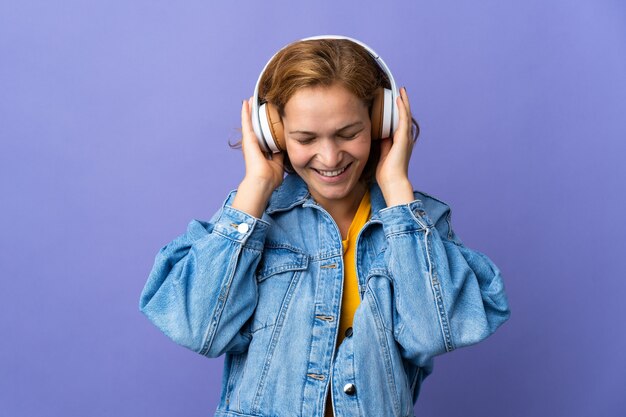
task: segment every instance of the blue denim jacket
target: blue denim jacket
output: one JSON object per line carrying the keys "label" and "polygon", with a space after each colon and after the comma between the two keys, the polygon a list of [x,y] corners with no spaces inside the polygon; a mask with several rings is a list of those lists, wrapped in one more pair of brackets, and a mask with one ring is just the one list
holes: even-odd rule
{"label": "blue denim jacket", "polygon": [[230,207],[234,191],[210,222],[191,220],[187,232],[161,249],[141,296],[140,310],[173,341],[210,358],[226,354],[220,402],[215,416],[223,417],[262,416],[271,417],[322,416],[329,388],[336,416],[411,417],[422,380],[432,371],[434,356],[485,339],[510,316],[500,271],[484,254],[465,247],[450,227],[450,207],[425,193],[415,192],[415,202],[386,208],[379,186],[371,187],[372,216],[358,236],[356,264],[361,302],[355,314],[350,334],[335,350],[342,295],[343,265],[341,233],[330,215],[312,199],[304,182],[292,173],[273,194],[261,220]]}

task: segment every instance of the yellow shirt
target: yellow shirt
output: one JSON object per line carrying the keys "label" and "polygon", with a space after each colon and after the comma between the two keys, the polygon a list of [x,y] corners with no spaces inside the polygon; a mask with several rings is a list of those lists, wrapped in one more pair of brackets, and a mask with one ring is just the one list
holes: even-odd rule
{"label": "yellow shirt", "polygon": [[[348,231],[346,240],[342,240],[343,250],[344,272],[343,289],[339,328],[337,342],[338,347],[345,337],[345,333],[348,328],[352,326],[353,318],[356,310],[360,303],[360,297],[356,269],[355,258],[357,238],[359,233],[369,218],[371,210],[370,196],[369,191],[366,191],[355,214]],[[326,402],[325,417],[333,417],[333,413],[330,392],[328,393]]]}

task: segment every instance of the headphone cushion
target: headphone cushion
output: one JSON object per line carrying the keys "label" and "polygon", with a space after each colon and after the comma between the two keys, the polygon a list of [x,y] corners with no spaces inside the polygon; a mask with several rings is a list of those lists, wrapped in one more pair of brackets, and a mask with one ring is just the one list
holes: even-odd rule
{"label": "headphone cushion", "polygon": [[275,106],[270,103],[266,103],[266,114],[271,131],[275,142],[277,146],[280,150],[286,150],[285,140],[284,135],[284,127],[278,110]]}
{"label": "headphone cushion", "polygon": [[263,137],[258,139],[262,148],[271,152],[278,152],[286,149],[284,138],[284,129],[278,110],[270,103],[264,103],[259,107],[258,116],[260,129]]}

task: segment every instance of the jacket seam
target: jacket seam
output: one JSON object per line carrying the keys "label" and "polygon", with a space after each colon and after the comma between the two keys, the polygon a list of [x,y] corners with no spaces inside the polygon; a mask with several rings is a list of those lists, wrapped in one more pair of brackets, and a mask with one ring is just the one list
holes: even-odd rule
{"label": "jacket seam", "polygon": [[379,331],[378,333],[379,343],[382,349],[383,359],[385,366],[385,370],[388,387],[390,388],[392,392],[393,404],[396,415],[401,415],[399,400],[393,372],[392,362],[390,354],[390,348],[388,345],[388,339],[384,331],[386,328],[382,319],[379,314],[380,310],[379,303],[370,286],[370,295],[373,301],[370,305],[370,308],[375,319],[376,325]]}
{"label": "jacket seam", "polygon": [[[357,369],[356,364],[354,352],[354,348],[351,354],[352,368],[354,371],[352,378],[356,381],[356,373]],[[365,415],[362,409],[361,403],[362,402],[358,400],[358,391],[357,394],[357,399],[356,403],[358,411],[358,416],[360,417],[365,416]],[[352,347],[353,349],[353,344]]]}
{"label": "jacket seam", "polygon": [[238,354],[234,354],[231,358],[231,365],[230,374],[227,382],[225,400],[226,404],[230,405],[230,400],[235,388],[237,378],[241,373],[242,369],[240,369],[243,352]]}
{"label": "jacket seam", "polygon": [[431,247],[428,238],[430,230],[429,228],[424,235],[424,239],[428,263],[428,270],[430,283],[434,298],[438,315],[445,348],[447,352],[454,350],[454,347],[452,341],[450,329],[450,325],[446,311],[446,307],[443,298],[441,286],[438,276],[436,266],[433,265],[433,259]]}
{"label": "jacket seam", "polygon": [[[259,249],[258,245],[247,243],[251,239],[246,239],[250,236],[245,236],[239,239],[234,238],[214,228],[212,232],[233,242],[239,244],[243,247],[247,249],[255,251],[262,254],[262,249]],[[250,241],[252,242],[260,243],[253,239]],[[263,244],[261,241],[261,247]]]}
{"label": "jacket seam", "polygon": [[238,245],[235,253],[229,263],[229,273],[225,282],[222,283],[217,305],[209,326],[205,334],[204,339],[203,347],[199,353],[206,356],[210,350],[211,345],[212,346],[221,317],[221,315],[227,302],[231,284],[236,271],[237,260],[239,259],[242,251],[242,245]]}
{"label": "jacket seam", "polygon": [[301,271],[296,271],[293,276],[286,294],[281,304],[279,315],[274,326],[267,353],[265,358],[264,365],[259,380],[252,404],[251,409],[254,412],[258,413],[259,411],[262,394],[269,371],[274,353],[276,347],[280,338],[282,331],[284,319],[291,304],[292,295],[300,280]]}

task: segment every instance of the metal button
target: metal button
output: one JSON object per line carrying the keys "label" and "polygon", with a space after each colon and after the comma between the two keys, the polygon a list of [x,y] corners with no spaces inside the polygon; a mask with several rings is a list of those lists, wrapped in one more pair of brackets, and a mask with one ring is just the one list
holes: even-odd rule
{"label": "metal button", "polygon": [[355,385],[351,383],[347,383],[343,388],[344,393],[345,393],[348,395],[354,395],[356,392],[356,387]]}
{"label": "metal button", "polygon": [[345,337],[351,337],[353,335],[353,331],[352,327],[348,327],[345,332]]}
{"label": "metal button", "polygon": [[243,234],[247,233],[249,229],[249,225],[246,223],[242,223],[237,226],[237,228],[238,232],[242,234]]}

